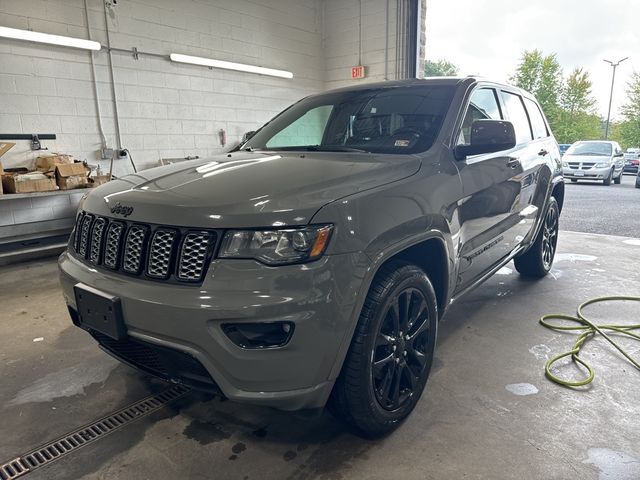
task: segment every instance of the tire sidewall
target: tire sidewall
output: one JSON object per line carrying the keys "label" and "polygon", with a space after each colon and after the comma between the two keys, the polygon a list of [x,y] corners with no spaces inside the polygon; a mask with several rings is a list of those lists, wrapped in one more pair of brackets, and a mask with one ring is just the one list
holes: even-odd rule
{"label": "tire sidewall", "polygon": [[[560,214],[559,207],[557,201],[554,197],[551,197],[546,211],[543,219],[543,223],[540,232],[540,237],[537,245],[540,264],[542,269],[547,273],[551,270],[555,257],[557,250],[557,244],[559,232],[559,222]],[[554,209],[556,212],[556,231],[555,242],[553,246],[554,249],[550,264],[547,266],[544,261],[543,242],[544,230],[548,214],[551,209]]]}
{"label": "tire sidewall", "polygon": [[[369,355],[364,373],[368,390],[369,405],[368,409],[376,421],[391,425],[398,423],[404,419],[413,409],[424,391],[432,365],[437,333],[437,305],[434,290],[426,274],[416,267],[409,266],[399,269],[394,276],[393,285],[386,294],[384,300],[377,305],[371,324],[365,350]],[[429,329],[427,350],[425,354],[427,363],[423,375],[414,391],[410,400],[398,409],[390,411],[383,408],[379,403],[375,394],[372,375],[372,368],[373,350],[376,338],[388,307],[397,294],[409,287],[419,289],[424,296],[428,304],[429,316]],[[405,269],[411,269],[410,273]]]}

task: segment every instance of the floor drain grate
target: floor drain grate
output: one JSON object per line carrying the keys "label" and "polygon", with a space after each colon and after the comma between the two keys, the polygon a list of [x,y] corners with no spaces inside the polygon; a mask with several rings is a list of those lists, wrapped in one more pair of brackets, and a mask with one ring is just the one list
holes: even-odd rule
{"label": "floor drain grate", "polygon": [[178,385],[146,398],[76,430],[8,462],[0,464],[0,480],[14,480],[28,473],[101,438],[110,433],[136,420],[152,413],[160,409],[170,402],[189,392],[188,388]]}

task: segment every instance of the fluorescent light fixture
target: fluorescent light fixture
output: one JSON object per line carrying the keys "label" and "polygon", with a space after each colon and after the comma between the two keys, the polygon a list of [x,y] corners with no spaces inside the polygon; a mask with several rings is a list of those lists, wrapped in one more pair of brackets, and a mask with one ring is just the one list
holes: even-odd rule
{"label": "fluorescent light fixture", "polygon": [[246,72],[271,76],[286,78],[293,78],[293,73],[288,71],[274,69],[232,62],[192,56],[174,53],[170,53],[170,60],[175,62],[192,64],[216,68],[226,69]]}
{"label": "fluorescent light fixture", "polygon": [[5,27],[0,26],[0,37],[36,42],[82,49],[98,51],[102,48],[99,42],[71,37],[62,36]]}

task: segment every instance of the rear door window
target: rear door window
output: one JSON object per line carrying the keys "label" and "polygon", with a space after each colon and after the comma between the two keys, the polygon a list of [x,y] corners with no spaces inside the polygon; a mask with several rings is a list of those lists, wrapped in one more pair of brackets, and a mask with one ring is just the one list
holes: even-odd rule
{"label": "rear door window", "polygon": [[501,94],[508,119],[513,124],[515,131],[517,144],[522,144],[531,141],[533,137],[532,136],[531,128],[527,114],[521,96],[510,92],[502,91]]}
{"label": "rear door window", "polygon": [[528,98],[524,97],[524,101],[531,121],[532,130],[533,130],[534,139],[545,138],[549,136],[545,122],[543,116],[539,107],[534,101]]}

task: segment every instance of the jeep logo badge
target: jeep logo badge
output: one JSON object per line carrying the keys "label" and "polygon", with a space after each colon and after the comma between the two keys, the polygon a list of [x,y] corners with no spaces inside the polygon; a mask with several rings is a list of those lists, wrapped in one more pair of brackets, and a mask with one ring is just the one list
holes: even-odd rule
{"label": "jeep logo badge", "polygon": [[129,216],[133,212],[134,208],[130,206],[124,206],[119,202],[114,205],[114,206],[110,208],[110,210],[112,214],[116,214],[124,216],[125,218]]}

